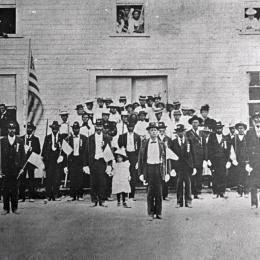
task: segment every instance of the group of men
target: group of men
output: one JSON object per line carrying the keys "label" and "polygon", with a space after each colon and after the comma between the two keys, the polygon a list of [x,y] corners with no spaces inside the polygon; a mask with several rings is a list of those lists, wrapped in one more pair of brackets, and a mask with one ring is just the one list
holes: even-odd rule
{"label": "group of men", "polygon": [[[247,126],[243,121],[229,126],[230,134],[223,135],[223,124],[208,117],[209,105],[203,105],[200,110],[200,116],[195,114],[195,109],[182,107],[179,101],[164,104],[159,96],[139,96],[139,102],[127,103],[126,97],[120,97],[119,102],[106,98],[90,99],[85,102],[85,106],[77,104],[75,116],[64,110],[60,111],[61,122],[55,121],[50,125],[51,133],[45,137],[43,146],[41,151],[39,139],[34,134],[36,128],[30,121],[26,126],[26,134],[21,137],[16,136],[17,123],[11,121],[0,128],[7,131],[1,142],[1,152],[2,184],[4,208],[4,214],[8,214],[10,210],[9,200],[13,212],[17,214],[18,192],[21,201],[25,201],[26,175],[29,182],[29,201],[33,202],[35,195],[35,181],[34,176],[35,166],[26,162],[32,153],[41,154],[45,166],[46,176],[46,197],[45,202],[52,200],[60,200],[59,187],[63,178],[70,181],[70,200],[83,200],[83,180],[86,175],[90,177],[91,196],[94,207],[99,205],[104,207],[111,194],[113,159],[107,159],[105,154],[108,148],[112,152],[119,148],[124,148],[130,163],[131,187],[130,199],[135,200],[135,188],[141,180],[147,186],[147,193],[148,213],[151,218],[161,218],[162,206],[162,198],[167,200],[168,192],[168,182],[171,177],[176,177],[177,201],[177,207],[185,206],[191,208],[192,199],[199,199],[202,187],[202,175],[210,172],[212,176],[212,186],[214,198],[221,197],[225,198],[226,185],[231,175],[240,196],[248,194],[250,187],[251,193],[251,207],[258,207],[257,190],[260,184],[260,177],[258,177],[260,149],[260,113],[256,112],[251,116],[253,127],[246,134]],[[64,140],[72,149],[72,153],[66,153],[64,147]],[[0,120],[4,117],[0,109]]]}

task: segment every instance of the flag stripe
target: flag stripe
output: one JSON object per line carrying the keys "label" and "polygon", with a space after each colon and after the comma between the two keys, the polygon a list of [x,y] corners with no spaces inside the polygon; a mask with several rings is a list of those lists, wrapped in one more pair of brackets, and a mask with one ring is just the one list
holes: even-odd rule
{"label": "flag stripe", "polygon": [[42,116],[44,111],[42,102],[41,100],[39,87],[35,69],[33,56],[31,54],[30,66],[28,88],[28,110],[27,121],[32,123],[36,126],[39,122]]}

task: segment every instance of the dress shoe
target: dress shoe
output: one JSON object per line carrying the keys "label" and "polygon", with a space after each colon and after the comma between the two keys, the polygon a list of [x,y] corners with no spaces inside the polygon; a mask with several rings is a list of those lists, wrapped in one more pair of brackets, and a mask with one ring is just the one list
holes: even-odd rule
{"label": "dress shoe", "polygon": [[166,201],[170,201],[170,200],[167,196],[166,198],[162,199]]}
{"label": "dress shoe", "polygon": [[161,215],[160,215],[156,215],[156,219],[160,219],[161,221],[162,217]]}
{"label": "dress shoe", "polygon": [[9,214],[9,211],[5,210],[1,213],[1,215],[5,215]]}
{"label": "dress shoe", "polygon": [[213,194],[212,198],[215,199],[219,198],[218,197],[218,195],[217,194]]}
{"label": "dress shoe", "polygon": [[19,214],[18,210],[13,210],[13,212],[12,210],[13,214],[19,215],[20,213]]}
{"label": "dress shoe", "polygon": [[186,206],[184,207],[191,208],[192,208],[192,205],[189,203],[188,203],[184,205]]}
{"label": "dress shoe", "polygon": [[55,198],[54,201],[61,201],[61,200],[60,196],[59,198]]}
{"label": "dress shoe", "polygon": [[44,199],[44,204],[47,204],[48,200],[46,199]]}
{"label": "dress shoe", "polygon": [[258,208],[258,205],[253,204],[252,206],[251,204],[251,209]]}
{"label": "dress shoe", "polygon": [[125,201],[123,204],[124,209],[125,208],[131,208],[130,205],[129,207]]}
{"label": "dress shoe", "polygon": [[153,221],[154,220],[154,216],[152,215],[151,214],[148,218],[148,221]]}
{"label": "dress shoe", "polygon": [[98,203],[99,202],[95,202],[92,206],[89,207],[97,207]]}
{"label": "dress shoe", "polygon": [[66,200],[69,201],[75,201],[76,199],[72,197],[70,197]]}
{"label": "dress shoe", "polygon": [[84,200],[81,196],[80,198],[79,196],[78,201],[84,201]]}
{"label": "dress shoe", "polygon": [[29,202],[34,202],[34,199],[29,199]]}
{"label": "dress shoe", "polygon": [[99,206],[102,207],[107,207],[109,206],[102,204],[104,203],[99,203]]}
{"label": "dress shoe", "polygon": [[198,195],[194,195],[194,199],[200,199]]}
{"label": "dress shoe", "polygon": [[176,207],[177,208],[183,207],[183,205],[181,204],[177,204]]}
{"label": "dress shoe", "polygon": [[121,202],[117,202],[117,206],[121,206]]}
{"label": "dress shoe", "polygon": [[244,198],[248,198],[250,196],[248,194],[244,194]]}
{"label": "dress shoe", "polygon": [[19,199],[18,202],[23,203],[21,202],[25,202],[25,199]]}

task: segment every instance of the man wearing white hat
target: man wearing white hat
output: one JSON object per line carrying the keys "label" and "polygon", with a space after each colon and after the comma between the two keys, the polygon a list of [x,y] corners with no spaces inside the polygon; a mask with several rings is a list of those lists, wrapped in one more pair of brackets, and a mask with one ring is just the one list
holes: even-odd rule
{"label": "man wearing white hat", "polygon": [[255,16],[257,13],[257,11],[256,10],[252,8],[248,8],[245,13],[247,16],[247,18],[245,18],[245,29],[248,30],[259,30],[260,26],[259,28],[259,22]]}
{"label": "man wearing white hat", "polygon": [[69,121],[68,123],[69,112],[66,110],[60,110],[59,116],[60,115],[62,121],[60,125],[60,129],[59,131],[61,135],[62,135],[64,139],[65,138],[69,135],[70,130]]}

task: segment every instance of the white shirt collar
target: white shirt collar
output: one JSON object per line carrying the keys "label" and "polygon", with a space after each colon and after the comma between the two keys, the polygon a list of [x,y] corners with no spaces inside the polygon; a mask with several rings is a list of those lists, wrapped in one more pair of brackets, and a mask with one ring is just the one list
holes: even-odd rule
{"label": "white shirt collar", "polygon": [[15,141],[15,135],[12,137],[8,135],[8,139],[10,144],[11,144],[12,146]]}

